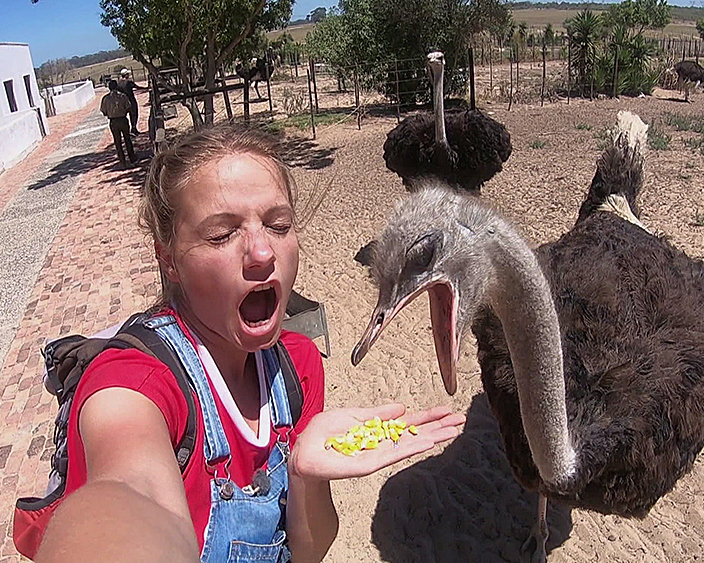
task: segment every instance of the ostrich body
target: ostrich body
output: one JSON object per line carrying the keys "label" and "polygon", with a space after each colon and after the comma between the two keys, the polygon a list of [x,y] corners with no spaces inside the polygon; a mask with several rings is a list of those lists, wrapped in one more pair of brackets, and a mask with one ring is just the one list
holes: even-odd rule
{"label": "ostrich body", "polygon": [[685,95],[685,100],[689,102],[689,91],[693,84],[695,88],[704,81],[704,68],[695,62],[693,61],[683,61],[676,63],[673,67],[678,77],[678,89],[680,90],[684,89]]}
{"label": "ostrich body", "polygon": [[463,197],[436,181],[398,206],[376,247],[371,272],[379,287],[379,299],[368,328],[352,354],[355,366],[399,310],[425,289],[429,292],[432,324],[441,374],[448,393],[456,390],[456,365],[462,331],[471,326],[477,340],[482,382],[493,412],[498,421],[513,474],[524,488],[539,491],[538,521],[524,548],[533,547],[533,562],[545,561],[547,497],[573,506],[626,517],[641,517],[690,470],[704,443],[704,265],[637,225],[633,213],[607,213],[615,200],[627,208],[642,186],[642,153],[647,129],[637,117],[620,114],[619,133],[599,160],[597,172],[575,226],[558,240],[532,251],[508,222],[474,198]]}
{"label": "ostrich body", "polygon": [[419,114],[407,117],[388,134],[383,149],[387,168],[398,174],[409,191],[413,191],[417,185],[422,185],[427,177],[436,177],[459,189],[478,192],[483,184],[502,169],[502,164],[509,158],[512,149],[509,134],[504,126],[475,109],[445,113],[444,106],[443,78],[445,61],[442,52],[433,52],[428,55],[428,70],[433,84],[434,114]]}

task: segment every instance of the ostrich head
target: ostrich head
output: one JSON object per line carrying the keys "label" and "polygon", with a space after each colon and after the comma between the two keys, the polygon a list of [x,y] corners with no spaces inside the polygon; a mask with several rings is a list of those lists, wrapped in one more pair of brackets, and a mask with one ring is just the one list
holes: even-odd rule
{"label": "ostrich head", "polygon": [[451,190],[436,180],[398,205],[372,252],[371,275],[379,289],[379,297],[368,326],[352,354],[353,366],[359,363],[384,329],[403,307],[424,291],[429,292],[431,321],[437,357],[446,392],[453,395],[456,390],[456,368],[461,337],[469,327],[477,309],[484,299],[490,282],[491,262],[485,249],[495,235],[494,222],[498,217],[484,206]]}

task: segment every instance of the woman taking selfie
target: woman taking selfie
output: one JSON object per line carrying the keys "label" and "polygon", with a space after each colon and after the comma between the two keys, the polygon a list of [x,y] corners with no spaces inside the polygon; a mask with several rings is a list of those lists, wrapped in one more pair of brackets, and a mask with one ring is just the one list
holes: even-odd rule
{"label": "woman taking selfie", "polygon": [[[175,450],[186,430],[188,403],[172,372],[163,363],[135,349],[103,351],[87,369],[78,386],[69,421],[69,465],[66,491],[67,495],[48,526],[36,561],[200,561],[315,562],[322,560],[337,534],[338,521],[330,492],[329,480],[366,475],[457,436],[464,417],[441,407],[404,416],[404,420],[419,427],[419,436],[403,436],[395,448],[386,440],[380,447],[350,458],[323,447],[326,439],[369,417],[398,418],[405,414],[403,405],[324,411],[324,373],[318,349],[307,337],[280,329],[298,268],[298,243],[294,210],[294,182],[270,138],[258,132],[216,127],[190,135],[153,159],[139,217],[152,236],[164,283],[164,294],[151,319],[180,343],[201,375],[193,385],[198,420],[195,446],[185,469],[181,472]],[[303,395],[300,419],[293,423],[287,396],[273,375],[280,367],[274,349],[278,342],[284,346],[299,378]]]}

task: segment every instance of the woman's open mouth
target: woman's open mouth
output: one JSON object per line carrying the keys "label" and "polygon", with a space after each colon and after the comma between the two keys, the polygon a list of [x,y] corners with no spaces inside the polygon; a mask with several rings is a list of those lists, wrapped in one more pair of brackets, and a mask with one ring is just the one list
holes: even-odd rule
{"label": "woman's open mouth", "polygon": [[276,289],[272,283],[266,283],[255,288],[249,292],[242,302],[239,308],[240,316],[246,328],[251,330],[256,329],[267,329],[275,317],[279,301]]}

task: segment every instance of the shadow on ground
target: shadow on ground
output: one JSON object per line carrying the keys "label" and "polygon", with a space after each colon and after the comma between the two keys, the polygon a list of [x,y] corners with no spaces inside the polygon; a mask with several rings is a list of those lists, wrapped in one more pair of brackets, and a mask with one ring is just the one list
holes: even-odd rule
{"label": "shadow on ground", "polygon": [[310,170],[319,170],[328,167],[334,163],[334,152],[338,149],[335,147],[320,147],[315,141],[301,137],[288,137],[281,140],[280,145],[280,151],[284,161],[293,167],[301,167]]}
{"label": "shadow on ground", "polygon": [[[463,434],[440,455],[420,462],[391,477],[382,487],[372,523],[372,540],[379,550],[383,560],[394,563],[422,563],[460,561],[488,563],[521,560],[520,546],[528,536],[535,521],[538,495],[523,490],[514,479],[505,456],[498,425],[491,412],[485,394],[475,396],[467,413],[467,421]],[[550,533],[548,552],[566,541],[572,528],[571,512],[568,507],[551,502],[548,508],[548,522]]]}
{"label": "shadow on ground", "polygon": [[111,183],[117,181],[122,181],[132,186],[139,187],[143,185],[152,155],[151,145],[145,133],[133,139],[135,154],[139,161],[133,168],[121,170],[115,149],[112,143],[103,150],[99,151],[75,155],[65,159],[53,166],[47,173],[45,177],[28,186],[28,190],[39,190],[73,177],[79,176],[88,172],[98,169],[106,175],[98,183]]}

